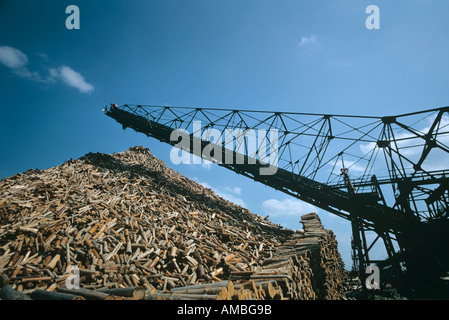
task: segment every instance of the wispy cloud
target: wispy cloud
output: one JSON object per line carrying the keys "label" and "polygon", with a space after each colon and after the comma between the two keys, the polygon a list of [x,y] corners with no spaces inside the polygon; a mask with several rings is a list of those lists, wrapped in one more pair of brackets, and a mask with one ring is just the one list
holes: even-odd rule
{"label": "wispy cloud", "polygon": [[201,164],[202,168],[209,170],[212,168],[213,162],[210,161],[205,159],[202,159],[202,160]]}
{"label": "wispy cloud", "polygon": [[20,77],[29,79],[38,82],[50,82],[53,80],[49,77],[42,77],[39,73],[34,71],[30,71],[27,67],[28,62],[28,58],[23,52],[18,49],[12,47],[6,46],[0,46],[0,63],[7,67],[11,69],[14,74]]}
{"label": "wispy cloud", "polygon": [[[94,90],[94,86],[88,83],[80,73],[65,65],[55,68],[48,67],[48,75],[45,76],[36,71],[30,71],[27,66],[29,62],[27,55],[18,49],[8,46],[0,46],[0,63],[9,68],[17,76],[28,79],[32,81],[43,83],[54,83],[60,81],[68,86],[73,87],[84,93],[89,93]],[[48,59],[47,55],[37,54],[42,58]]]}
{"label": "wispy cloud", "polygon": [[296,199],[286,198],[287,199],[280,200],[274,199],[270,199],[263,201],[262,206],[264,212],[272,217],[291,216],[295,216],[300,217],[301,215],[313,212],[318,212],[318,209],[314,206]]}
{"label": "wispy cloud", "polygon": [[232,187],[234,188],[229,187],[225,187],[225,190],[234,194],[239,195],[241,194],[242,189],[239,187]]}
{"label": "wispy cloud", "polygon": [[313,36],[307,37],[303,36],[298,44],[301,47],[305,47],[305,46],[309,47],[310,46],[314,46],[318,44],[318,40],[316,36],[315,35],[311,35]]}
{"label": "wispy cloud", "polygon": [[202,181],[201,181],[196,177],[195,177],[192,179],[204,187],[210,189],[212,189],[212,187],[209,183]]}
{"label": "wispy cloud", "polygon": [[[425,140],[409,132],[404,131],[395,134],[396,143],[392,143],[390,147],[393,151],[393,159],[398,160],[396,154],[400,154],[404,157],[416,164],[422,157]],[[428,171],[443,170],[447,168],[447,153],[439,148],[436,147],[431,149],[422,165],[423,169]],[[447,133],[449,129],[449,117],[443,116],[440,122],[440,127],[438,139],[438,143],[445,148],[449,148],[449,133]],[[421,120],[421,129],[418,125],[414,128],[418,133],[424,137],[428,134],[435,119],[435,115]],[[365,155],[371,152],[375,152],[379,148],[375,142],[360,144],[360,151]],[[412,165],[409,161],[404,161],[406,167],[411,167]],[[435,134],[437,132],[435,128],[431,133]],[[384,171],[384,175],[388,174]]]}
{"label": "wispy cloud", "polygon": [[200,167],[207,170],[211,170],[212,166],[214,163],[206,159],[204,159],[191,153],[184,150],[175,150],[178,152],[176,158],[179,162],[175,162],[174,164],[188,164],[192,165],[191,168],[196,168],[196,165],[200,165]]}
{"label": "wispy cloud", "polygon": [[58,68],[54,68],[50,69],[50,74],[53,78],[60,79],[66,84],[77,89],[83,93],[88,93],[94,91],[94,86],[86,82],[83,76],[78,72],[69,67],[64,65]]}
{"label": "wispy cloud", "polygon": [[243,199],[232,194],[218,190],[215,190],[216,193],[221,197],[229,201],[242,207],[247,207],[247,205]]}
{"label": "wispy cloud", "polygon": [[28,59],[26,55],[24,53],[17,49],[7,46],[0,46],[0,63],[12,69],[18,69],[22,68],[28,63]]}
{"label": "wispy cloud", "polygon": [[[346,159],[344,161],[344,167],[350,170],[348,171],[352,174],[361,174],[367,171],[367,165],[370,164],[366,161],[354,161]],[[327,164],[329,168],[329,173],[330,171],[333,175],[337,175],[340,176],[341,174],[341,169],[343,169],[343,163],[340,163],[342,162],[336,164],[332,162]]]}
{"label": "wispy cloud", "polygon": [[235,204],[239,205],[243,207],[247,207],[247,205],[244,200],[240,197],[242,190],[240,187],[219,187],[211,186],[209,183],[200,181],[197,177],[193,178],[193,179],[204,187],[212,190],[219,196]]}

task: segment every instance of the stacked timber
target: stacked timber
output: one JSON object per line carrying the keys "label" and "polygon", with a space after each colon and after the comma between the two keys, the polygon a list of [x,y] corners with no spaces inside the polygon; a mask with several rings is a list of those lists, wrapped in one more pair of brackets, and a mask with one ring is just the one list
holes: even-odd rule
{"label": "stacked timber", "polygon": [[[124,152],[113,154],[90,153],[76,160],[71,159],[59,166],[43,170],[31,170],[0,180],[0,275],[9,281],[2,288],[2,299],[155,299],[267,299],[338,298],[340,275],[339,255],[332,234],[325,230],[315,239],[316,220],[303,216],[305,232],[288,230],[220,197],[210,190],[170,169],[145,148],[135,146]],[[68,289],[67,282],[76,269],[80,289]],[[318,243],[319,250],[300,250],[309,242]],[[323,272],[314,274],[322,266]]]}
{"label": "stacked timber", "polygon": [[230,279],[241,281],[245,279],[249,281],[272,281],[277,290],[282,289],[278,296],[286,299],[293,299],[310,300],[321,299],[332,300],[343,299],[347,280],[347,273],[344,269],[344,264],[338,251],[338,244],[332,231],[324,229],[319,218],[315,213],[302,215],[301,222],[304,227],[304,231],[298,231],[288,240],[276,248],[272,257],[264,260],[251,272],[231,272]]}
{"label": "stacked timber", "polygon": [[[314,279],[317,294],[319,299],[325,299],[334,300],[344,298],[343,292],[345,292],[348,279],[348,273],[344,268],[344,264],[338,251],[338,245],[334,233],[330,230],[325,230],[317,214],[313,213],[302,216],[301,223],[303,224],[305,237],[309,237],[309,242],[316,242],[315,248],[310,248],[311,252],[319,256],[311,266],[314,275]],[[296,245],[302,245],[301,241],[298,241]]]}
{"label": "stacked timber", "polygon": [[177,287],[167,291],[149,290],[147,293],[146,298],[150,300],[283,300],[282,290],[275,280],[261,280],[237,281],[225,280],[227,281],[214,282],[196,285],[191,285],[183,287]]}

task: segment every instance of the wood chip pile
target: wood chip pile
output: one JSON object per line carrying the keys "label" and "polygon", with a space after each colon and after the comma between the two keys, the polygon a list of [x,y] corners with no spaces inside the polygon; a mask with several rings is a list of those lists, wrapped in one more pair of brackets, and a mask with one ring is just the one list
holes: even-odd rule
{"label": "wood chip pile", "polygon": [[[212,191],[170,169],[143,147],[134,147],[124,152],[109,155],[92,152],[79,159],[66,161],[62,165],[45,170],[31,170],[0,180],[0,267],[2,299],[238,299],[341,299],[345,274],[332,231],[324,230],[317,215],[302,216],[304,231],[288,230],[218,196]],[[75,276],[69,270],[76,270],[81,289],[67,288],[67,281]]]}

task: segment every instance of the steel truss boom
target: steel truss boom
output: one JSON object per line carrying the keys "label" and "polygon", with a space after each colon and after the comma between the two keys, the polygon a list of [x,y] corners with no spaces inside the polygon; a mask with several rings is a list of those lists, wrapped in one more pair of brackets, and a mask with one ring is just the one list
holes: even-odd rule
{"label": "steel truss boom", "polygon": [[[104,111],[125,128],[130,128],[177,147],[181,145],[183,150],[236,172],[351,221],[361,268],[372,262],[369,253],[376,241],[383,240],[390,261],[415,261],[403,257],[425,244],[433,246],[439,264],[447,268],[447,259],[442,257],[441,248],[435,243],[434,231],[449,233],[447,227],[449,215],[449,107],[445,107],[393,116],[385,117],[263,111],[142,105],[118,105],[113,104]],[[377,235],[372,244],[367,242],[363,234],[368,231],[374,231]],[[430,244],[427,239],[415,240],[416,232],[433,239]],[[273,174],[261,174],[262,170],[275,167]]]}

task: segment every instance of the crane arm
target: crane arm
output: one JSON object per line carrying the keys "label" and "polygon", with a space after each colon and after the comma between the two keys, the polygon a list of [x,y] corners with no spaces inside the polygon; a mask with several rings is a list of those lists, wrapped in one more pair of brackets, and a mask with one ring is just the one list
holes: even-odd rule
{"label": "crane arm", "polygon": [[[314,144],[308,148],[307,155],[299,166],[278,166],[273,174],[260,175],[261,169],[267,168],[267,163],[254,157],[246,148],[240,148],[236,145],[231,148],[223,141],[220,156],[217,154],[205,159],[213,161],[221,166],[290,195],[349,220],[352,208],[357,204],[360,217],[365,220],[366,225],[387,230],[401,230],[410,223],[415,220],[413,216],[407,215],[401,211],[378,202],[371,193],[349,194],[347,190],[335,188],[311,178],[316,177],[316,173],[310,174],[310,167],[318,168],[324,165],[317,163],[325,161],[324,152],[333,135],[332,129],[329,125],[329,116],[323,115],[322,120],[311,120],[293,133],[287,127],[286,122],[275,113],[270,114],[265,120],[248,117],[244,111],[228,110],[220,114],[216,112],[211,115],[209,110],[194,108],[180,109],[169,107],[149,107],[123,105],[122,107],[112,106],[105,114],[122,124],[123,128],[130,128],[173,146],[179,145],[180,137],[189,142],[182,145],[184,150],[199,157],[204,157],[203,150],[213,142],[204,138],[207,129],[215,128],[222,134],[227,130],[233,130],[240,128],[245,130],[262,128],[266,134],[266,139],[269,140],[268,130],[275,128],[282,131],[278,137],[278,144],[279,152],[286,153],[289,145],[293,140],[291,136],[298,137],[302,134],[312,138]],[[243,163],[229,162],[222,161],[228,157],[234,160],[240,157],[244,159]],[[194,119],[203,119],[201,125],[196,129],[200,132],[194,132]],[[360,134],[367,142],[369,134]],[[302,174],[291,169],[301,167]],[[369,117],[370,121],[379,119]],[[317,116],[312,114],[305,114],[309,116]],[[201,146],[195,149],[194,145]]]}

